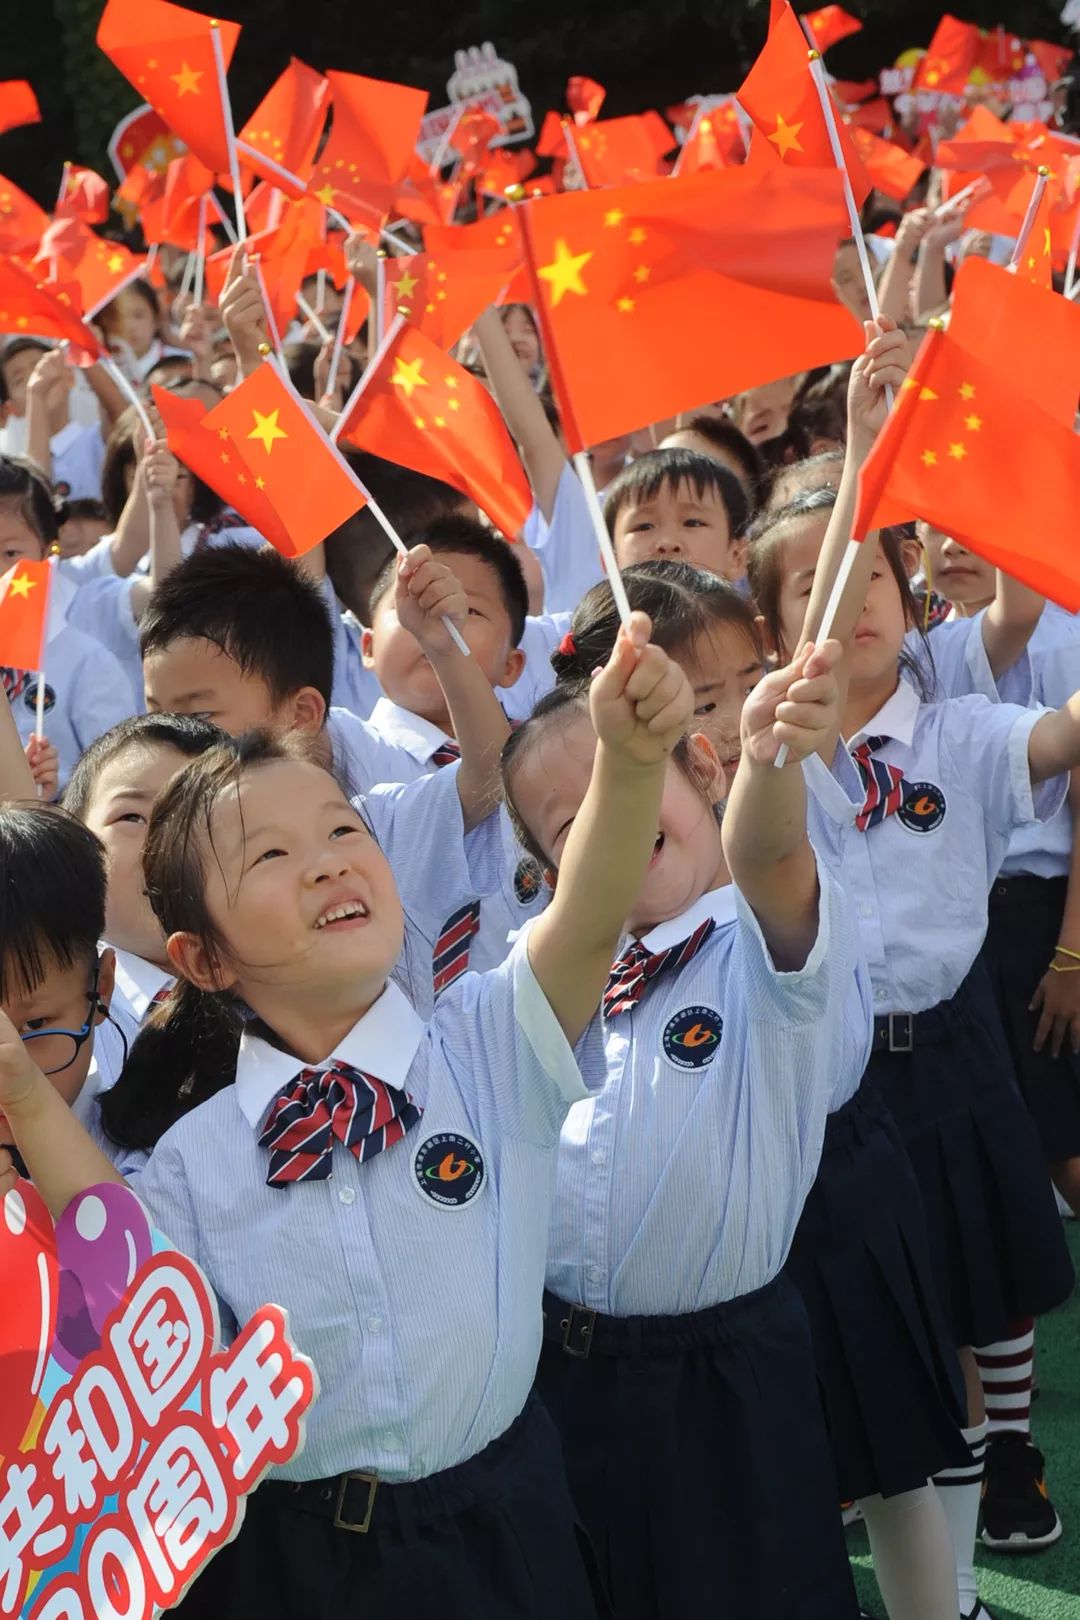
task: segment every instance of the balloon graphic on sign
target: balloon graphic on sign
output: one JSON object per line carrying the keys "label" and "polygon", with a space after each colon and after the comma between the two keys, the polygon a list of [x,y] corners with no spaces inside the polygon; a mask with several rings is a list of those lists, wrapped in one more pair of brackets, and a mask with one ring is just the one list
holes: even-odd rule
{"label": "balloon graphic on sign", "polygon": [[124,1186],[104,1184],[93,1193],[70,1205],[56,1224],[56,1249],[60,1269],[59,1300],[53,1356],[66,1371],[73,1373],[84,1358],[100,1346],[102,1328],[139,1269],[152,1255],[151,1229],[142,1208]]}
{"label": "balloon graphic on sign", "polygon": [[57,1256],[52,1220],[40,1195],[28,1181],[20,1180],[0,1201],[0,1275],[3,1279],[4,1310],[0,1319],[0,1360],[4,1392],[0,1405],[0,1456],[9,1456],[17,1450],[39,1409],[38,1393],[49,1356],[56,1314],[57,1294]]}

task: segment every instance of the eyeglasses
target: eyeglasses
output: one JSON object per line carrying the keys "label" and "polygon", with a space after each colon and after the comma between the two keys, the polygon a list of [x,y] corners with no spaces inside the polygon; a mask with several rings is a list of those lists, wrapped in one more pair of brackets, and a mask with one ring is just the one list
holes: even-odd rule
{"label": "eyeglasses", "polygon": [[23,1044],[29,1048],[34,1062],[44,1075],[51,1076],[62,1072],[74,1062],[81,1048],[90,1037],[94,1026],[94,1015],[98,1002],[98,982],[100,963],[96,963],[87,996],[91,1009],[91,1015],[79,1030],[57,1029],[30,1031],[22,1035]]}

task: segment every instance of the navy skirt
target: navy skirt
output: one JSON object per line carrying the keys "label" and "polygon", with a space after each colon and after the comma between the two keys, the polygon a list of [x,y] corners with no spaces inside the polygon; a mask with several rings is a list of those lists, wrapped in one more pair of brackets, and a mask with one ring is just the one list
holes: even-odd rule
{"label": "navy skirt", "polygon": [[988,932],[983,951],[1018,1081],[1042,1142],[1049,1165],[1080,1155],[1080,1057],[1074,1056],[1068,1035],[1060,1057],[1053,1057],[1048,1045],[1036,1053],[1032,1044],[1040,1015],[1029,1010],[1032,995],[1047,971],[1060,933],[1068,880],[1022,875],[997,881],[990,891]]}
{"label": "navy skirt", "polygon": [[238,1537],[214,1559],[175,1612],[190,1620],[220,1620],[249,1615],[269,1620],[560,1620],[606,1620],[610,1614],[592,1555],[576,1520],[561,1460],[558,1435],[540,1402],[532,1396],[521,1415],[506,1433],[465,1463],[413,1484],[371,1486],[370,1476],[345,1476],[298,1486],[269,1480],[253,1493]]}
{"label": "navy skirt", "polygon": [[821,1165],[798,1226],[786,1270],[806,1304],[836,1470],[843,1500],[893,1495],[919,1487],[942,1468],[970,1466],[970,1454],[960,1430],[965,1421],[964,1387],[950,1327],[939,1297],[919,1187],[895,1125],[882,1098],[861,1091],[827,1120]]}
{"label": "navy skirt", "polygon": [[688,1316],[608,1318],[545,1296],[545,1337],[536,1386],[561,1433],[572,1494],[600,1563],[618,1620],[684,1620],[700,1614],[719,1620],[855,1620],[858,1612],[838,1511],[839,1496],[818,1394],[806,1316],[796,1290],[782,1275],[751,1295]]}
{"label": "navy skirt", "polygon": [[979,958],[954,998],[915,1018],[911,1051],[874,1050],[862,1086],[884,1098],[896,1122],[922,1191],[934,1265],[956,1346],[987,1345],[1007,1337],[1010,1324],[1025,1316],[1042,1314],[1065,1301],[1075,1280],[1038,1134],[1018,1089],[985,965]]}

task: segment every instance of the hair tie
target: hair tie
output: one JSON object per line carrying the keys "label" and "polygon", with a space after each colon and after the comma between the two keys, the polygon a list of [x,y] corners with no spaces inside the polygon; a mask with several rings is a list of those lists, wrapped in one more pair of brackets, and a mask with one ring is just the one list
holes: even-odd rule
{"label": "hair tie", "polygon": [[568,631],[564,636],[558,646],[558,653],[562,656],[572,658],[577,656],[578,650],[572,634]]}

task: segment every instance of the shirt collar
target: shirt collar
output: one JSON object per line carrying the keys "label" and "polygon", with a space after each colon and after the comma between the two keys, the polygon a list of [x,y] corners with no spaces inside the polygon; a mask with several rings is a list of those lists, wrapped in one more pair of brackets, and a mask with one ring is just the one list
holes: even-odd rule
{"label": "shirt collar", "polygon": [[721,926],[736,920],[735,885],[729,884],[706,893],[686,911],[677,917],[663,922],[641,937],[641,942],[651,954],[667,949],[686,940],[706,921],[711,919]]}
{"label": "shirt collar", "polygon": [[403,1089],[426,1026],[400,989],[390,981],[379,998],[327,1057],[317,1064],[305,1064],[293,1054],[275,1047],[247,1030],[241,1035],[236,1072],[236,1097],[242,1112],[253,1129],[257,1128],[275,1097],[305,1067],[322,1071],[338,1060],[380,1079],[386,1084]]}
{"label": "shirt collar", "polygon": [[174,981],[174,975],[154,964],[132,953],[117,949],[115,953],[116,962],[115,973],[116,986],[126,999],[137,1019],[141,1022],[154,998],[161,990],[172,985]]}
{"label": "shirt collar", "polygon": [[445,732],[423,718],[405,709],[382,695],[376,702],[371,712],[369,723],[385,740],[403,748],[421,763],[427,763],[436,750],[450,739]]}
{"label": "shirt collar", "polygon": [[846,746],[850,750],[869,737],[885,736],[909,747],[913,740],[916,721],[920,706],[920,699],[916,691],[905,681],[901,680],[896,689],[877,713],[846,741]]}

